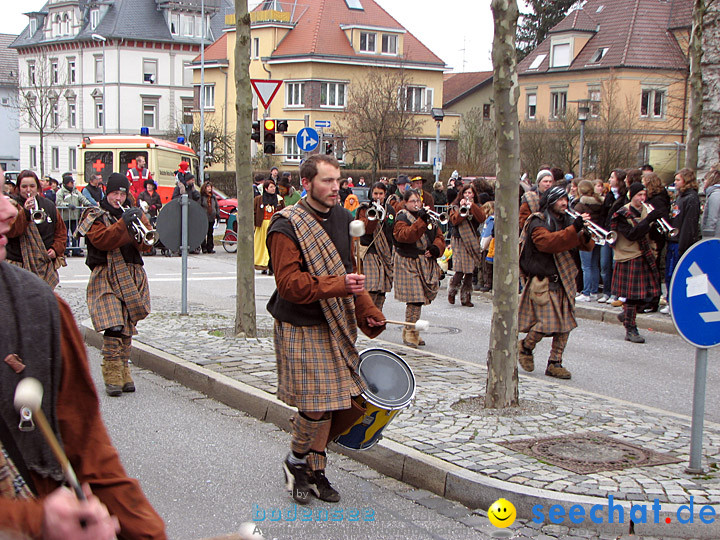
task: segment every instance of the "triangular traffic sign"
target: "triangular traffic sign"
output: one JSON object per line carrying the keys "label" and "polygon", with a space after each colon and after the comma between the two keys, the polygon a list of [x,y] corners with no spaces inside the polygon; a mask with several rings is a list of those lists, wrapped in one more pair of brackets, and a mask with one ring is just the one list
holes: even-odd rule
{"label": "triangular traffic sign", "polygon": [[250,81],[255,92],[265,109],[268,109],[270,104],[278,91],[283,82],[282,80],[267,80],[251,79]]}

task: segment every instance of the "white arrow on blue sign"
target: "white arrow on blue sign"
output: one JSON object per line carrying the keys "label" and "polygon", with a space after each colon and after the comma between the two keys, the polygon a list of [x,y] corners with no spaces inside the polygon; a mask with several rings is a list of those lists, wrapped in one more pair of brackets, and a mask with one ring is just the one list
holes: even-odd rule
{"label": "white arrow on blue sign", "polygon": [[327,120],[315,120],[314,124],[316,128],[329,128],[331,125],[331,121]]}
{"label": "white arrow on blue sign", "polygon": [[712,238],[694,244],[680,259],[673,274],[670,287],[670,302],[673,321],[680,335],[691,344],[700,348],[707,348],[720,344],[720,273],[720,239]]}
{"label": "white arrow on blue sign", "polygon": [[318,146],[319,142],[319,138],[318,133],[315,129],[308,127],[303,127],[298,133],[296,137],[297,142],[298,146],[301,151],[308,152],[314,150]]}

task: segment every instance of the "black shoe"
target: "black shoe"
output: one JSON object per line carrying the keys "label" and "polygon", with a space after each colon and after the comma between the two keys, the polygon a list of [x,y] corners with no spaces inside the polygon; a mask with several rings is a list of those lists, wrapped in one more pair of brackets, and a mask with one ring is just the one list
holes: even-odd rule
{"label": "black shoe", "polygon": [[285,475],[286,485],[286,489],[291,493],[294,500],[299,504],[304,505],[310,501],[311,487],[309,483],[311,472],[306,462],[296,465],[291,464],[286,457],[283,463],[283,470]]}
{"label": "black shoe", "polygon": [[310,478],[310,488],[317,498],[326,502],[340,502],[340,497],[338,491],[333,488],[327,479],[323,470],[318,470],[313,472]]}
{"label": "black shoe", "polygon": [[625,320],[625,316],[624,311],[619,313],[616,316],[618,320],[621,324],[623,324]]}
{"label": "black shoe", "polygon": [[627,328],[626,333],[625,340],[635,343],[641,343],[639,344],[645,343],[645,339],[641,336],[639,334],[637,327]]}

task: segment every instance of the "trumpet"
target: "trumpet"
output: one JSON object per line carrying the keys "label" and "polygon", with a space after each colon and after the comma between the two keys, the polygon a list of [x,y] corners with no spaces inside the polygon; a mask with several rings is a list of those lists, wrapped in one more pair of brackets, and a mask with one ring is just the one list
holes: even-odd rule
{"label": "trumpet", "polygon": [[[149,246],[153,246],[159,240],[156,229],[148,229],[139,218],[131,220],[130,226],[133,230],[135,239],[137,243],[142,243]],[[130,207],[121,206],[122,211],[126,211],[130,209]]]}
{"label": "trumpet", "polygon": [[[432,210],[427,206],[423,206],[431,220],[437,224],[442,225],[446,225],[449,220],[447,212],[438,213]],[[432,229],[433,225],[432,223],[428,223],[428,229]]]}
{"label": "trumpet", "polygon": [[386,211],[384,207],[374,200],[368,208],[366,214],[368,221],[379,221],[380,223],[384,222],[386,215]]}
{"label": "trumpet", "polygon": [[39,207],[37,197],[34,197],[34,209],[31,213],[31,218],[34,223],[38,225],[46,221],[51,222],[49,217],[44,209]]}
{"label": "trumpet", "polygon": [[[673,227],[666,219],[661,217],[654,222],[659,232],[665,235],[670,239],[675,239],[679,234],[679,229]],[[648,203],[642,203],[648,212],[651,212],[655,209],[653,205]]]}
{"label": "trumpet", "polygon": [[464,204],[462,203],[467,201],[462,201],[459,207],[459,214],[461,218],[466,218],[470,219],[472,217],[470,212],[472,203],[471,204],[468,200],[468,204]]}
{"label": "trumpet", "polygon": [[[588,219],[584,219],[584,228],[592,237],[597,244],[602,245],[606,243],[611,245],[615,243],[617,239],[617,233],[614,231],[607,231],[594,223]],[[566,209],[566,213],[571,217],[575,219],[582,215],[572,209]]]}

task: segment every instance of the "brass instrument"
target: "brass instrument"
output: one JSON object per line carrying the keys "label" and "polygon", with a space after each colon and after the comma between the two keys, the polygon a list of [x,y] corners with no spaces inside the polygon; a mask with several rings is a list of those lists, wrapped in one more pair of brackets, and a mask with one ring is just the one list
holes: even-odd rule
{"label": "brass instrument", "polygon": [[[149,246],[152,246],[156,244],[159,238],[156,229],[148,229],[139,218],[134,218],[130,224],[130,226],[133,230],[135,239],[137,243],[142,243]],[[124,212],[131,208],[122,206],[120,207]]]}
{"label": "brass instrument", "polygon": [[[432,210],[428,206],[424,206],[424,208],[431,219],[435,225],[446,225],[449,220],[448,214],[446,212],[438,213]],[[428,229],[431,229],[433,227],[433,223],[428,223]]]}
{"label": "brass instrument", "polygon": [[[661,217],[655,221],[655,225],[660,233],[666,235],[670,239],[675,239],[679,234],[679,229],[673,227],[666,219]],[[648,203],[643,203],[643,205],[649,213],[655,209],[653,205]]]}
{"label": "brass instrument", "polygon": [[[607,231],[590,220],[588,219],[584,219],[584,228],[592,237],[597,244],[602,245],[606,243],[611,245],[615,243],[617,239],[617,233],[614,231]],[[566,209],[566,213],[571,217],[575,219],[582,216],[577,212],[570,209]]]}
{"label": "brass instrument", "polygon": [[37,197],[33,197],[34,201],[34,209],[31,213],[31,218],[34,223],[38,225],[46,221],[49,223],[51,220],[44,209],[39,207]]}
{"label": "brass instrument", "polygon": [[[468,201],[464,200],[460,203],[459,210],[459,214],[461,218],[465,218],[469,219],[473,218],[470,212],[472,203]],[[462,204],[466,202],[468,202],[468,204]]]}
{"label": "brass instrument", "polygon": [[383,224],[386,216],[386,211],[384,206],[380,204],[376,201],[373,201],[368,207],[366,214],[368,221],[378,221]]}

